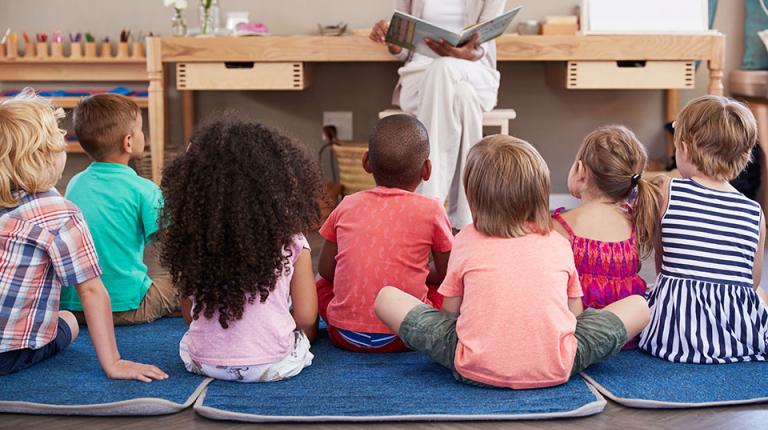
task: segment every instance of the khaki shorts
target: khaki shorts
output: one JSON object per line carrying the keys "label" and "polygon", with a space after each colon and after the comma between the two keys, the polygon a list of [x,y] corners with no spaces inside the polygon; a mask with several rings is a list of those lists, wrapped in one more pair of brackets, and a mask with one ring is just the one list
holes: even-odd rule
{"label": "khaki shorts", "polygon": [[[454,365],[455,353],[458,340],[456,329],[457,316],[437,310],[425,304],[414,307],[407,315],[400,327],[399,336],[408,348],[425,353],[435,362],[451,370],[457,381],[481,386],[486,385],[465,378],[456,371]],[[577,317],[577,323],[574,335],[578,345],[571,376],[580,372],[590,365],[600,361],[620,351],[628,340],[626,330],[620,319],[610,311],[596,310],[589,308]]]}

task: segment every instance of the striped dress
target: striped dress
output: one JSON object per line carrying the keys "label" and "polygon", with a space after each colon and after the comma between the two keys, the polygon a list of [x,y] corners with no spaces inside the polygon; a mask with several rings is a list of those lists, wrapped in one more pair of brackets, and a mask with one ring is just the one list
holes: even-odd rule
{"label": "striped dress", "polygon": [[651,309],[651,321],[641,334],[639,347],[653,355],[674,362],[701,363],[727,363],[768,359],[768,310],[753,289],[752,270],[758,246],[761,217],[760,206],[738,192],[725,192],[707,188],[691,179],[671,179],[668,207],[661,220],[662,268],[654,288],[649,294],[649,305]]}

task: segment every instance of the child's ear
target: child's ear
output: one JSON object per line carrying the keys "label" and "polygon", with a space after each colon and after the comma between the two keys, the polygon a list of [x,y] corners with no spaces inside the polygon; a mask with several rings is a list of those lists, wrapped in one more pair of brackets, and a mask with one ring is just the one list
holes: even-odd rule
{"label": "child's ear", "polygon": [[427,181],[430,179],[431,175],[432,168],[431,164],[431,160],[427,159],[424,163],[422,167],[421,177],[423,181]]}
{"label": "child's ear", "polygon": [[134,134],[130,133],[123,137],[123,139],[121,143],[121,148],[122,152],[128,153],[132,153],[133,141],[133,135]]}
{"label": "child's ear", "polygon": [[584,164],[580,159],[576,163],[576,178],[578,181],[582,181],[586,178],[587,174],[587,170]]}
{"label": "child's ear", "polygon": [[369,151],[366,151],[363,156],[362,160],[362,164],[364,169],[368,174],[372,174],[372,170],[370,165],[369,156]]}

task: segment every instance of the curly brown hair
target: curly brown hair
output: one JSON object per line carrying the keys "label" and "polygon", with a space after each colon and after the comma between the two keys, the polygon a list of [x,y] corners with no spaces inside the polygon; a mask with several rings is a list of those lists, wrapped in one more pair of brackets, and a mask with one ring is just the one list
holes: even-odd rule
{"label": "curly brown hair", "polygon": [[165,170],[161,185],[166,200],[160,225],[167,226],[161,234],[161,257],[182,297],[190,297],[194,299],[193,319],[201,315],[211,319],[217,311],[220,325],[226,329],[229,322],[242,318],[246,302],[253,303],[257,296],[264,303],[279,277],[290,272],[290,259],[286,255],[295,235],[318,227],[321,213],[316,199],[322,193],[322,179],[319,166],[295,141],[261,124],[234,119],[219,119],[204,125],[193,135],[188,151]]}

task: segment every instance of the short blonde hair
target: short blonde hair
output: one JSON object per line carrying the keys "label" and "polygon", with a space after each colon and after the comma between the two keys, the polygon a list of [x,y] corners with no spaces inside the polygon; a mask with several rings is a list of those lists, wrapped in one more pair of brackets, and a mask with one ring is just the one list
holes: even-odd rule
{"label": "short blonde hair", "polygon": [[475,227],[479,231],[492,237],[519,237],[531,233],[548,234],[551,230],[549,207],[550,175],[545,161],[532,145],[520,139],[505,135],[495,135],[484,138],[470,150],[463,180]]}
{"label": "short blonde hair", "polygon": [[25,89],[16,97],[0,102],[0,207],[14,207],[18,205],[19,199],[17,191],[22,190],[32,193],[43,192],[54,186],[58,180],[59,175],[54,166],[55,155],[66,150],[65,132],[58,127],[58,119],[64,117],[63,109],[54,107],[50,100],[37,96],[31,89]]}
{"label": "short blonde hair", "polygon": [[703,96],[690,101],[679,114],[675,124],[674,142],[678,148],[683,142],[689,150],[691,162],[705,175],[720,180],[731,180],[737,177],[751,160],[751,154],[757,140],[757,128],[756,121],[752,113],[744,104],[728,98],[719,96]]}

